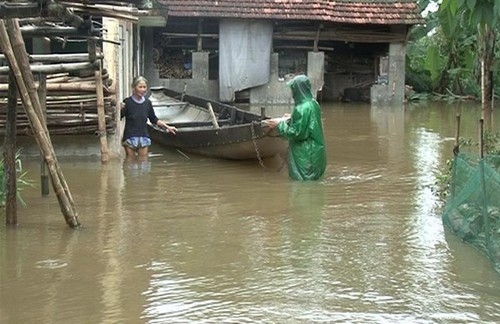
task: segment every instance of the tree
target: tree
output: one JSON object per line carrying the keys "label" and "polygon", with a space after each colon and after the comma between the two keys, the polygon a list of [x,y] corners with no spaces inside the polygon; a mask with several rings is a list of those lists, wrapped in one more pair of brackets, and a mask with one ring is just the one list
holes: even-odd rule
{"label": "tree", "polygon": [[492,126],[492,118],[494,91],[493,78],[493,70],[495,54],[496,38],[495,28],[498,28],[500,13],[500,1],[496,0],[443,0],[439,8],[439,12],[445,15],[449,18],[450,25],[455,24],[460,21],[473,28],[477,28],[477,51],[480,62],[481,70],[481,89],[482,111],[483,117],[488,128],[491,130]]}

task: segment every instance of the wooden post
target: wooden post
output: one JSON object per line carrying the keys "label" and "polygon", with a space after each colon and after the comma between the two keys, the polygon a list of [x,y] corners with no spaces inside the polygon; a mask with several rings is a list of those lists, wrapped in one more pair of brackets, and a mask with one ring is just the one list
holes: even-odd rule
{"label": "wooden post", "polygon": [[261,119],[267,118],[266,117],[266,109],[265,107],[261,107],[261,115],[260,113]]}
{"label": "wooden post", "polygon": [[24,107],[27,114],[38,145],[47,164],[51,177],[53,188],[66,221],[69,226],[75,228],[80,226],[75,206],[68,187],[61,170],[60,170],[54,150],[45,124],[41,122],[41,118],[42,114],[33,76],[29,64],[28,56],[22,35],[20,31],[19,24],[17,19],[8,19],[6,20],[0,20],[0,48],[7,59],[15,77]]}
{"label": "wooden post", "polygon": [[202,38],[203,28],[203,18],[199,18],[201,19],[198,19],[198,25],[197,42],[197,52],[201,52],[203,49],[202,41],[203,42]]}
{"label": "wooden post", "polygon": [[183,92],[182,92],[180,100],[182,102],[184,99],[185,93],[186,95],[187,87],[187,82],[184,82]]}
{"label": "wooden post", "polygon": [[[41,116],[43,125],[46,125],[47,99],[47,75],[40,73],[37,76],[38,83],[39,85],[37,91],[40,104],[42,112]],[[40,187],[42,196],[48,196],[50,192],[49,187],[49,177],[46,164],[42,156],[41,155],[40,168]],[[32,39],[33,48],[33,52],[43,54],[50,52],[50,43],[46,41],[41,37],[36,37]],[[37,65],[42,65],[39,63],[34,63]]]}
{"label": "wooden post", "polygon": [[98,119],[98,130],[96,134],[99,138],[100,144],[101,158],[101,162],[104,163],[108,162],[109,158],[109,154],[107,142],[106,126],[104,106],[103,84],[102,77],[102,62],[97,60],[97,45],[95,39],[88,39],[88,58],[91,63],[96,63],[98,66],[94,73],[94,77],[96,88],[96,100]]}
{"label": "wooden post", "polygon": [[96,40],[92,38],[89,38],[87,42],[88,44],[88,53],[89,57],[88,58],[89,62],[95,62],[97,57],[97,53]]}
{"label": "wooden post", "polygon": [[482,118],[481,117],[480,122],[479,138],[480,146],[479,144],[480,154],[480,158],[483,159],[484,157],[484,119]]}
{"label": "wooden post", "polygon": [[9,76],[9,84],[8,101],[6,131],[4,142],[4,148],[3,152],[4,162],[4,174],[3,174],[5,181],[6,225],[17,225],[17,185],[16,162],[16,123],[17,115],[16,111],[17,101],[17,88],[14,75],[11,73]]}
{"label": "wooden post", "polygon": [[97,98],[98,125],[98,134],[100,142],[101,158],[102,163],[108,162],[109,158],[109,154],[107,141],[106,124],[105,116],[104,99],[103,91],[102,72],[102,64],[103,63],[99,62],[99,69],[95,71],[96,94]]}
{"label": "wooden post", "polygon": [[[42,123],[46,126],[46,97],[47,93],[46,88],[46,76],[40,74],[38,77],[39,82],[38,93],[39,98],[42,111]],[[41,195],[46,196],[50,194],[49,185],[49,178],[45,162],[42,157],[40,164],[40,169],[41,191]]]}
{"label": "wooden post", "polygon": [[454,145],[453,152],[455,156],[459,154],[459,148],[460,142],[459,144],[460,134],[460,113],[457,113],[456,118],[457,125],[456,126],[455,141]]}
{"label": "wooden post", "polygon": [[313,48],[313,52],[318,52],[318,46],[319,42],[320,32],[324,25],[320,24],[317,29],[316,34],[314,41]]}

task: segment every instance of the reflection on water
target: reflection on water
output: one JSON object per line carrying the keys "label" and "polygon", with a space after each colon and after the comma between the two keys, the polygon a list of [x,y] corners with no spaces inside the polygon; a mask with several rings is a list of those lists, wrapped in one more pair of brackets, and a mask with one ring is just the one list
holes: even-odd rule
{"label": "reflection on water", "polygon": [[[28,188],[22,193],[29,206],[19,209],[19,225],[16,229],[0,227],[0,323],[387,323],[495,323],[500,315],[499,274],[495,272],[486,258],[443,229],[437,202],[431,191],[436,173],[451,156],[457,110],[463,111],[463,136],[476,136],[478,107],[444,107],[440,105],[424,105],[396,108],[346,104],[322,104],[329,164],[323,180],[316,182],[296,182],[288,180],[288,172],[278,161],[266,161],[267,168],[262,168],[257,161],[225,161],[179,154],[153,145],[148,162],[143,163],[111,162],[64,160],[61,165],[75,202],[83,227],[76,231],[68,229],[53,193],[48,197],[40,197],[39,188]],[[33,179],[38,178],[39,162],[22,161]],[[267,107],[277,117],[291,107]]]}
{"label": "reflection on water", "polygon": [[148,161],[125,161],[125,166],[127,173],[127,175],[134,176],[139,176],[149,173],[151,170],[151,163],[148,159]]}

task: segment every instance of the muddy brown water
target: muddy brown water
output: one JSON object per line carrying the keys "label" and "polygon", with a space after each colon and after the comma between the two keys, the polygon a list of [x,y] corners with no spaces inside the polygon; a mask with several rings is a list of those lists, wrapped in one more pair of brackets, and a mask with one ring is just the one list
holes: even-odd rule
{"label": "muddy brown water", "polygon": [[[0,320],[1,324],[22,323],[496,323],[500,318],[500,276],[482,254],[466,245],[443,228],[437,200],[431,189],[438,171],[451,156],[456,126],[456,111],[462,114],[462,136],[476,137],[481,107],[474,104],[412,104],[402,108],[372,107],[362,104],[322,104],[328,159],[324,180],[304,183],[290,181],[279,159],[265,161],[267,169],[254,162],[232,162],[193,156],[186,156],[153,145],[149,161],[140,164],[114,161],[102,166],[99,161],[65,158],[60,161],[83,226],[77,231],[67,227],[53,192],[41,198],[39,185],[21,192],[28,205],[19,209],[17,228],[0,227]],[[23,159],[23,166],[37,183],[40,169],[38,159]],[[267,113],[278,117],[289,108],[268,106]]]}

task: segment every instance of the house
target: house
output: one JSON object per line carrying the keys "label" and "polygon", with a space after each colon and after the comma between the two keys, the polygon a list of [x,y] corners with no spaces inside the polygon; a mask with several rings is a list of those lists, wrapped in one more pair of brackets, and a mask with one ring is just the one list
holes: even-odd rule
{"label": "house", "polygon": [[286,80],[295,73],[307,73],[320,100],[368,101],[400,104],[404,101],[405,49],[409,30],[412,26],[423,22],[416,0],[379,0],[375,1],[329,0],[256,0],[159,0],[153,4],[149,4],[152,14],[144,25],[140,23],[140,69],[152,84],[186,91],[214,99],[233,102],[248,102],[252,104],[285,104],[291,101],[290,93],[286,88]]}

